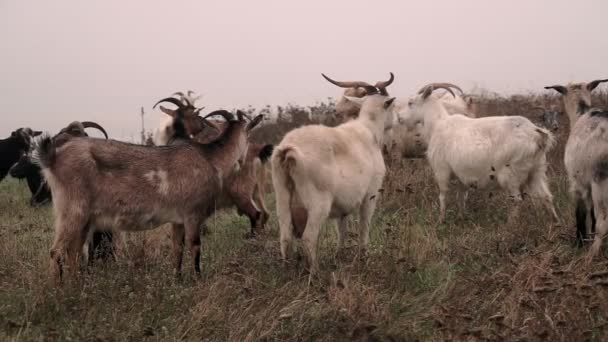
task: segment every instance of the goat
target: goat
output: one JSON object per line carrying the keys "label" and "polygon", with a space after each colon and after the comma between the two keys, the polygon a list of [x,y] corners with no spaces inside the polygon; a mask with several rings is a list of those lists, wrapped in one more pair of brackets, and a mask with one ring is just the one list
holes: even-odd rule
{"label": "goat", "polygon": [[[585,170],[585,176],[577,175],[576,172],[581,170],[583,166],[590,167],[589,162],[585,162],[580,165],[576,165],[583,156],[589,156],[587,152],[579,150],[588,143],[590,148],[595,151],[601,148],[601,144],[593,144],[584,137],[578,134],[587,135],[598,135],[595,124],[603,124],[598,127],[602,130],[606,127],[598,115],[591,116],[589,111],[592,107],[591,94],[601,83],[608,82],[608,79],[599,79],[589,82],[569,83],[565,85],[555,85],[543,87],[547,89],[553,89],[562,95],[562,103],[569,120],[570,133],[566,146],[564,160],[570,184],[570,191],[576,203],[576,213],[575,211],[577,229],[576,238],[579,246],[582,246],[583,242],[588,239],[588,233],[594,232],[596,223],[595,210],[591,193],[591,179],[587,173],[592,173],[591,169]],[[574,128],[580,118],[587,114],[586,119],[581,122],[575,134]]]}
{"label": "goat", "polygon": [[[463,187],[459,193],[459,212],[463,215],[467,191],[463,188],[482,188],[494,182],[507,191],[516,202],[516,214],[525,193],[540,199],[553,216],[554,220],[559,221],[552,202],[552,195],[547,184],[546,173],[546,154],[554,144],[554,138],[550,132],[535,125],[523,116],[470,118],[464,115],[456,114],[451,115],[437,98],[431,96],[436,86],[431,84],[422,88],[420,94],[409,102],[408,117],[403,118],[405,124],[411,127],[419,122],[423,124],[422,138],[428,144],[427,157],[439,187],[440,214],[439,221],[445,223],[446,211],[446,198],[451,176],[455,175]],[[452,92],[447,86],[439,85],[440,87]]]}
{"label": "goat", "polygon": [[[228,208],[235,206],[239,214],[244,214],[249,218],[251,226],[250,236],[255,236],[257,230],[263,229],[269,217],[269,213],[266,207],[264,197],[265,192],[266,172],[264,165],[272,153],[273,145],[265,145],[249,142],[247,153],[244,163],[238,172],[233,175],[231,180],[227,182],[223,194],[217,204],[216,209]],[[196,135],[201,143],[207,142],[217,138],[218,131],[223,130],[226,123],[210,120],[214,125],[213,129],[205,129],[206,127],[191,125],[187,133],[192,136]],[[173,133],[172,127],[173,117],[168,120],[164,120],[156,131],[154,139],[156,145],[167,145]],[[192,97],[193,92],[189,90],[188,95],[178,92],[174,94],[181,97],[181,107],[186,108],[193,107],[196,98]]]}
{"label": "goat", "polygon": [[598,79],[600,80],[595,80],[588,83],[580,82],[582,83],[569,83],[565,86],[559,85],[546,86],[545,89],[553,89],[562,95],[564,110],[568,116],[571,130],[573,128],[579,116],[587,112],[592,108],[591,97],[591,92],[599,85],[604,82],[608,82],[608,79]]}
{"label": "goat", "polygon": [[[40,166],[33,161],[31,155],[32,149],[27,153],[22,155],[18,163],[13,166],[10,171],[10,175],[15,178],[20,179],[25,178],[32,194],[30,201],[30,206],[35,207],[41,206],[51,201],[52,194],[47,184],[42,177]],[[88,256],[86,260],[91,261],[97,258],[105,260],[115,255],[112,246],[114,237],[112,232],[94,231],[91,239],[87,245],[83,254]],[[80,122],[76,121],[71,123],[51,138],[58,147],[62,145],[72,137],[88,137],[85,128],[95,128],[101,131],[108,140],[108,135],[104,128],[97,123],[88,121]]]}
{"label": "goat", "polygon": [[[403,124],[403,118],[408,116],[409,104],[412,100],[412,96],[406,101],[398,98],[395,102],[395,106],[396,122],[392,134],[388,150],[395,156],[401,158],[424,158],[427,147],[426,141],[422,138],[422,128],[420,124],[410,127]],[[460,95],[456,95],[452,92],[433,92],[430,96],[438,100],[444,107],[449,114],[461,114],[473,118],[477,116],[476,104],[471,96],[466,96],[460,87],[450,83],[432,83],[437,88],[443,86],[455,89],[459,91]]]}
{"label": "goat", "polygon": [[531,109],[541,112],[537,116],[540,124],[547,129],[552,132],[557,132],[559,128],[559,118],[562,114],[561,112],[552,108],[550,109],[540,106],[536,106]]}
{"label": "goat", "polygon": [[[43,205],[51,201],[51,193],[42,177],[40,167],[31,160],[31,155],[32,149],[27,153],[22,155],[18,162],[10,169],[10,175],[15,178],[20,179],[26,179],[29,188],[32,195],[30,201],[30,205],[34,207]],[[88,136],[85,131],[86,128],[95,128],[101,131],[107,140],[108,137],[107,132],[97,123],[88,121],[80,122],[75,121],[71,123],[54,136],[52,139],[56,140],[58,145],[63,144],[70,137],[84,137]]]}
{"label": "goat", "polygon": [[570,185],[570,191],[577,204],[575,215],[577,228],[577,241],[580,247],[588,238],[588,227],[594,232],[597,224],[597,233],[591,249],[591,255],[597,255],[608,227],[608,111],[592,109],[579,116],[572,128],[565,149],[564,162]]}
{"label": "goat", "polygon": [[[172,231],[174,266],[176,275],[180,275],[184,241],[186,241],[193,258],[193,267],[196,275],[200,275],[200,241],[199,227],[213,211],[213,204],[221,193],[222,185],[243,162],[247,146],[247,134],[262,118],[257,117],[247,125],[241,112],[237,112],[237,121],[228,111],[216,111],[196,120],[198,110],[180,107],[173,112],[175,119],[176,143],[168,146],[154,147],[130,144],[119,141],[74,137],[58,148],[50,137],[43,138],[35,151],[44,176],[52,191],[55,217],[55,235],[50,254],[50,275],[61,281],[64,259],[71,271],[76,269],[79,254],[91,226],[100,227],[112,227],[115,231],[146,230],[168,222],[173,224]],[[194,137],[190,140],[185,134],[185,122],[189,119],[207,126],[206,118],[221,114],[229,123],[227,128],[213,143],[199,144]],[[159,101],[155,106],[163,102],[177,103],[175,98],[166,98]]]}
{"label": "goat", "polygon": [[5,139],[0,140],[0,182],[4,179],[13,165],[18,162],[22,155],[28,151],[32,138],[43,133],[39,131],[34,131],[29,128],[20,128],[12,132],[11,131],[11,136]]}
{"label": "goat", "polygon": [[334,218],[338,220],[338,249],[344,244],[348,216],[358,209],[360,216],[359,243],[361,249],[366,249],[369,239],[369,227],[386,170],[381,149],[386,132],[393,124],[392,107],[395,98],[389,98],[386,88],[394,79],[391,72],[391,80],[375,86],[360,81],[351,83],[365,89],[367,94],[363,98],[345,97],[360,107],[358,117],[335,127],[317,125],[304,126],[288,132],[274,151],[271,158],[272,178],[275,191],[280,233],[281,256],[285,262],[288,258],[288,253],[294,236],[302,239],[308,259],[311,273],[315,273],[318,269],[316,249],[320,227],[327,218]]}

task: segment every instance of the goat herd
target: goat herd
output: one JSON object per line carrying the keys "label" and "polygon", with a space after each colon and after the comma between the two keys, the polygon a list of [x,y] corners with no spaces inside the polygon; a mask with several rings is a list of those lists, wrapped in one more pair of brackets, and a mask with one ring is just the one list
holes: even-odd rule
{"label": "goat herd", "polygon": [[[109,139],[103,127],[93,122],[73,122],[54,136],[22,127],[0,142],[0,181],[8,173],[17,178],[25,178],[32,193],[31,205],[36,206],[52,200],[55,220],[55,237],[50,253],[50,274],[56,281],[61,280],[63,268],[76,271],[81,257],[91,258],[106,233],[112,243],[111,252],[123,246],[120,232],[151,229],[170,222],[175,272],[180,274],[184,244],[191,251],[195,273],[200,274],[201,228],[208,217],[219,208],[232,206],[250,218],[252,235],[264,226],[269,215],[264,203],[265,160],[270,159],[280,236],[281,256],[287,261],[292,253],[294,238],[301,239],[312,273],[318,270],[316,251],[320,227],[329,218],[337,219],[338,249],[343,246],[349,214],[359,211],[359,248],[365,250],[369,240],[370,222],[379,197],[386,169],[383,153],[395,151],[404,156],[426,155],[439,187],[440,223],[446,219],[446,198],[452,178],[458,178],[457,199],[460,215],[464,212],[468,190],[496,185],[505,190],[514,202],[508,219],[516,217],[526,194],[544,206],[555,221],[559,222],[547,180],[547,153],[554,144],[553,133],[522,116],[489,116],[476,118],[471,109],[472,102],[455,84],[434,83],[424,86],[416,95],[404,100],[389,96],[387,88],[395,79],[391,72],[389,80],[371,84],[364,82],[340,82],[323,75],[330,83],[346,89],[335,110],[344,122],[336,127],[309,125],[289,131],[277,146],[257,144],[249,141],[249,133],[262,119],[261,115],[251,118],[244,113],[219,110],[202,117],[192,92],[178,92],[157,102],[173,104],[176,110],[159,105],[168,118],[155,132],[154,146],[136,145]],[[608,112],[591,108],[591,93],[604,79],[591,82],[545,87],[560,93],[571,124],[564,161],[576,207],[577,239],[581,245],[598,227],[590,255],[597,255],[608,226]],[[89,138],[85,128],[96,128],[105,135],[105,139]]]}

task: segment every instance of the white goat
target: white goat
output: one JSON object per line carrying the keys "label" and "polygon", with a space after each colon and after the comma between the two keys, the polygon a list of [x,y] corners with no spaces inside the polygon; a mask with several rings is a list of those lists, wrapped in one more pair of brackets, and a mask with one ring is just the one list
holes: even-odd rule
{"label": "white goat", "polygon": [[359,242],[361,248],[366,248],[369,240],[369,227],[386,169],[382,155],[381,148],[385,133],[393,123],[392,105],[395,98],[389,98],[385,88],[379,88],[369,85],[364,85],[368,94],[362,98],[346,98],[361,107],[357,118],[335,127],[312,125],[299,128],[289,132],[275,149],[271,159],[273,183],[276,195],[277,212],[280,229],[280,241],[283,260],[287,260],[289,249],[295,233],[296,237],[301,237],[307,254],[311,272],[318,271],[316,248],[320,227],[327,218],[336,218],[338,222],[338,248],[341,248],[344,242],[348,215],[356,211],[360,214]]}
{"label": "white goat", "polygon": [[[407,100],[399,98],[395,101],[394,109],[396,121],[392,131],[391,138],[387,142],[388,150],[394,157],[403,158],[424,158],[427,145],[422,137],[422,124],[417,124],[412,127],[403,124],[405,118],[409,116],[409,107],[412,97]],[[472,96],[465,96],[463,91],[457,86],[450,83],[433,83],[434,87],[444,86],[458,90],[461,95],[455,95],[447,91],[441,91],[433,92],[430,96],[436,98],[444,107],[449,114],[462,114],[472,118],[476,117],[476,107]],[[423,88],[417,93],[419,94],[425,89]]]}
{"label": "white goat", "polygon": [[605,112],[591,109],[591,93],[600,84],[608,81],[608,79],[599,79],[586,83],[570,83],[566,85],[556,85],[545,87],[545,89],[553,89],[561,94],[564,108],[569,118],[570,124],[570,133],[565,150],[564,161],[570,184],[570,191],[576,203],[576,218],[577,232],[576,236],[579,246],[588,238],[588,234],[595,230],[595,216],[598,215],[598,234],[592,248],[592,254],[597,254],[601,246],[601,240],[606,230],[606,199],[601,196],[606,193],[602,175],[606,168],[605,160],[608,150],[607,136],[605,132],[608,128]]}
{"label": "white goat", "polygon": [[[459,192],[459,212],[464,213],[467,188],[482,188],[496,181],[499,186],[505,189],[516,202],[515,214],[518,212],[523,193],[539,198],[557,222],[558,218],[553,206],[551,193],[546,181],[546,153],[555,142],[550,132],[533,124],[527,119],[520,116],[471,118],[458,114],[449,115],[442,103],[437,98],[430,96],[435,88],[432,84],[423,89],[422,93],[409,102],[408,118],[403,118],[405,124],[411,127],[418,123],[423,123],[422,137],[428,145],[427,156],[439,187],[440,212],[439,221],[445,223],[446,211],[446,197],[451,176],[455,175],[463,186]],[[450,91],[449,87],[439,86]]]}
{"label": "white goat", "polygon": [[[580,245],[587,237],[587,223],[596,217],[597,231],[590,255],[597,255],[599,251],[604,237],[608,229],[608,112],[591,109],[580,116],[574,125],[572,129],[566,145],[564,161],[570,184],[570,190],[577,204],[576,212],[577,232],[577,238]],[[592,221],[591,229],[595,228]]]}

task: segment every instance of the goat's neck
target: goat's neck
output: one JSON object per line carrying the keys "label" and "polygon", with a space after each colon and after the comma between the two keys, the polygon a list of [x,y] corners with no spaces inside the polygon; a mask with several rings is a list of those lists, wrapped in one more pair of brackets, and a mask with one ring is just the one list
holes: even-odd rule
{"label": "goat's neck", "polygon": [[385,132],[385,118],[372,118],[364,114],[360,114],[356,120],[371,131],[374,137],[375,142],[377,142],[379,147],[383,143]]}
{"label": "goat's neck", "polygon": [[422,133],[425,140],[428,143],[438,122],[448,117],[449,115],[446,109],[442,104],[437,101],[431,101],[424,104],[422,109],[424,114],[424,118],[423,119],[424,123]]}
{"label": "goat's neck", "polygon": [[206,146],[210,150],[209,157],[210,162],[225,175],[231,174],[235,164],[238,159],[243,148],[240,144],[239,138],[240,138],[242,128],[240,123],[230,124],[222,138]]}

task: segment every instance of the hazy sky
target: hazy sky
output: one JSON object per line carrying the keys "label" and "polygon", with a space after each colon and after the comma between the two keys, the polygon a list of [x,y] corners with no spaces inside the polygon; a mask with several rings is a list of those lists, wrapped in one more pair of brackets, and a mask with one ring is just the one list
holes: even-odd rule
{"label": "hazy sky", "polygon": [[54,132],[73,120],[96,120],[107,128],[113,137],[138,136],[140,105],[148,112],[146,123],[148,130],[157,124],[161,115],[150,108],[157,100],[178,90],[192,89],[204,94],[203,102],[208,109],[230,108],[253,105],[296,103],[308,104],[341,94],[339,90],[322,79],[319,73],[324,72],[337,79],[374,81],[386,78],[390,70],[396,74],[396,81],[390,89],[393,95],[407,96],[430,81],[451,81],[468,90],[477,85],[499,93],[539,90],[546,84],[608,77],[608,40],[605,27],[608,1],[601,0],[407,1],[308,0],[192,1],[112,0],[94,1],[72,0],[0,0],[0,137],[5,137],[14,128],[26,126]]}

